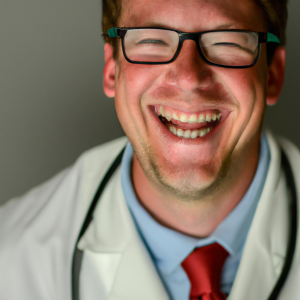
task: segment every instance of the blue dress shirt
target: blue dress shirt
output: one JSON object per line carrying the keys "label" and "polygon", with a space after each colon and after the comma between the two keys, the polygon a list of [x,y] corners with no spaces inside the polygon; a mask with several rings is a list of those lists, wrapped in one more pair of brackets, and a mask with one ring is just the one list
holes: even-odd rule
{"label": "blue dress shirt", "polygon": [[126,146],[122,161],[122,169],[121,174],[122,186],[127,203],[132,215],[139,233],[147,248],[169,295],[172,300],[189,300],[190,283],[188,278],[181,265],[183,261],[195,248],[204,246],[216,242],[223,246],[230,254],[225,262],[221,278],[221,288],[224,293],[229,294],[239,265],[248,231],[250,227],[256,208],[262,192],[268,169],[270,158],[270,154],[267,140],[264,132],[261,137],[260,152],[258,165],[255,176],[248,190],[240,202],[218,226],[210,236],[200,239],[194,238],[165,227],[152,218],[145,209],[141,206],[136,197],[131,180],[131,171],[133,151],[132,147],[130,143]]}

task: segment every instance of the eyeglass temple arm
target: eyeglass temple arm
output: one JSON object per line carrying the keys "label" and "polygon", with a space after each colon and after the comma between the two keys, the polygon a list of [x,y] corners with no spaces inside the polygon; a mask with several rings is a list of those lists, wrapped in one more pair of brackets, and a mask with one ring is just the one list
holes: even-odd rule
{"label": "eyeglass temple arm", "polygon": [[120,28],[116,27],[115,27],[108,29],[108,35],[110,38],[119,37],[118,30]]}
{"label": "eyeglass temple arm", "polygon": [[274,42],[279,44],[281,43],[278,37],[273,34],[268,32],[267,34],[267,38],[266,42]]}

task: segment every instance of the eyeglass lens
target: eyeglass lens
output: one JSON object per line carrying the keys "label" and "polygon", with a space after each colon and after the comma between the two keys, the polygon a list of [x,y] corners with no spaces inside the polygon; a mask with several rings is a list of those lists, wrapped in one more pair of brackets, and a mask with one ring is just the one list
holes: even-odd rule
{"label": "eyeglass lens", "polygon": [[[205,58],[210,62],[220,65],[229,66],[247,66],[252,64],[256,59],[258,52],[258,34],[254,32],[221,31],[219,32],[210,32],[200,35],[199,40],[199,45]],[[124,49],[127,56],[131,61],[138,62],[168,62],[173,58],[178,48],[179,40],[179,36],[177,32],[163,29],[131,29],[133,30],[128,30],[124,38]]]}

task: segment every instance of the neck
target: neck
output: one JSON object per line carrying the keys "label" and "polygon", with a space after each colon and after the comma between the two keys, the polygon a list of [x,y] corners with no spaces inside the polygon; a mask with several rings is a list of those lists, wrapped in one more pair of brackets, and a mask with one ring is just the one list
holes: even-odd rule
{"label": "neck", "polygon": [[[259,157],[259,142],[251,150],[251,155],[247,153],[234,160],[241,162],[236,164],[227,180],[222,186],[214,195],[210,195],[198,201],[182,201],[169,194],[148,180],[142,168],[135,155],[133,156],[132,175],[132,180],[137,197],[140,203],[153,218],[162,225],[190,236],[201,238],[209,236],[222,221],[235,207],[241,200],[247,191],[255,175]],[[238,165],[243,167],[237,167]]]}

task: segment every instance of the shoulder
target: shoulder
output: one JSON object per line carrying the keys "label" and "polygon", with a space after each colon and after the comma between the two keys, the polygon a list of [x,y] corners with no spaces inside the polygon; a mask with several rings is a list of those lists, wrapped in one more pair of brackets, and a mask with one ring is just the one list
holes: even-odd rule
{"label": "shoulder", "polygon": [[72,166],[61,172],[46,182],[32,189],[22,196],[12,199],[0,207],[0,238],[2,246],[0,249],[5,245],[31,245],[41,239],[45,241],[50,241],[53,236],[60,237],[66,236],[62,241],[67,242],[73,240],[75,235],[78,231],[79,226],[89,205],[95,191],[101,179],[109,167],[111,163],[121,150],[127,144],[127,138],[122,137],[89,150],[82,154]]}
{"label": "shoulder", "polygon": [[21,227],[26,225],[39,215],[43,210],[50,210],[51,202],[59,202],[60,210],[63,210],[67,203],[71,201],[70,205],[75,206],[74,200],[77,198],[76,194],[80,193],[81,190],[91,186],[93,182],[99,181],[106,171],[111,163],[127,142],[127,137],[122,137],[93,148],[83,153],[72,166],[62,171],[46,182],[32,189],[25,194],[19,197],[10,200],[0,207],[0,223],[6,227],[0,226],[0,238],[2,233],[7,231],[11,227]]}
{"label": "shoulder", "polygon": [[[70,282],[71,259],[75,242],[84,217],[94,193],[101,179],[112,162],[127,142],[127,138],[120,138],[87,151],[80,156],[73,166],[61,172],[50,180],[39,186],[34,188],[22,196],[11,200],[0,207],[0,263],[2,267],[0,273],[0,280],[5,283],[0,292],[0,298],[4,297],[12,299],[16,299],[23,293],[23,299],[69,299],[69,290],[65,288]],[[18,286],[18,291],[12,287]]]}
{"label": "shoulder", "polygon": [[80,156],[77,162],[82,163],[92,172],[97,170],[99,168],[95,168],[95,164],[108,167],[121,150],[127,143],[128,141],[127,137],[122,137],[103,144],[87,151]]}
{"label": "shoulder", "polygon": [[295,176],[295,177],[300,178],[300,151],[298,147],[292,142],[286,138],[278,135],[276,135],[269,131],[266,132],[269,146],[271,150],[271,152],[272,153],[277,151],[272,151],[274,149],[276,149],[279,154],[279,149],[281,149],[286,155],[290,163],[293,172]]}

